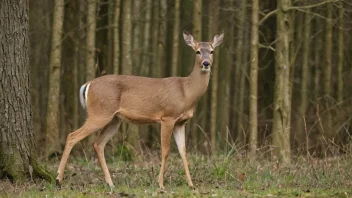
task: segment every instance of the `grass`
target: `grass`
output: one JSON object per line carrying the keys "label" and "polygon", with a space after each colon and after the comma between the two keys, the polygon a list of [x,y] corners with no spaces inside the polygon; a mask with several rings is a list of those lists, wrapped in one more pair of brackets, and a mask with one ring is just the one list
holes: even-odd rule
{"label": "grass", "polygon": [[[157,154],[145,156],[130,162],[122,162],[116,156],[109,159],[109,169],[116,187],[111,195],[104,181],[102,173],[96,159],[89,160],[82,158],[71,157],[67,166],[62,189],[58,190],[54,185],[41,180],[25,182],[24,184],[13,184],[8,181],[0,181],[0,197],[216,197],[343,197],[352,197],[352,156],[345,156],[322,159],[313,159],[297,158],[293,159],[291,165],[283,167],[275,161],[264,159],[259,159],[255,161],[250,161],[239,155],[224,156],[220,155],[210,159],[202,155],[189,155],[190,170],[196,190],[189,189],[186,182],[182,162],[178,154],[173,152],[168,159],[168,167],[165,177],[165,183],[166,193],[159,193],[157,179],[159,171],[160,161]],[[50,170],[55,171],[59,162],[57,159],[47,163]]]}

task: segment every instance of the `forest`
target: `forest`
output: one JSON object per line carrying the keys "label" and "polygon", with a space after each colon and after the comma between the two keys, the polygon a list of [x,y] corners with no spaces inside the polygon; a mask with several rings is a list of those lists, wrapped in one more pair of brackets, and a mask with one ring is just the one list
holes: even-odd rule
{"label": "forest", "polygon": [[[87,113],[80,103],[79,92],[82,85],[96,78],[110,74],[142,76],[156,78],[178,76],[185,77],[191,74],[197,54],[184,40],[184,31],[191,33],[196,41],[210,42],[217,33],[224,33],[224,41],[214,51],[208,88],[195,107],[193,118],[186,123],[186,147],[189,158],[191,174],[200,190],[200,195],[210,196],[217,193],[223,196],[243,196],[243,190],[258,196],[272,194],[290,196],[297,191],[294,182],[306,181],[312,190],[300,190],[297,195],[304,196],[312,192],[319,196],[352,194],[351,173],[351,168],[346,168],[352,159],[352,85],[352,2],[348,0],[132,0],[28,0],[17,2],[2,0],[0,4],[0,112],[0,194],[11,186],[6,180],[20,181],[32,174],[53,182],[69,134],[82,126],[87,118]],[[123,123],[118,132],[107,144],[105,153],[109,167],[119,167],[112,171],[113,179],[127,196],[151,196],[154,194],[139,194],[143,190],[129,191],[130,185],[158,187],[157,178],[161,160],[160,124],[142,125]],[[79,143],[74,147],[68,164],[73,164],[67,174],[78,173],[78,177],[67,176],[72,189],[87,193],[85,183],[72,187],[79,180],[88,180],[79,173],[86,172],[88,178],[100,177],[94,184],[103,183],[103,175],[99,168],[92,145],[97,135],[93,134]],[[175,192],[178,185],[185,185],[183,167],[178,156],[176,144],[172,140],[171,147],[172,155],[166,172],[167,178],[176,179],[175,183],[165,180],[167,189],[170,184]],[[296,169],[300,163],[309,168],[298,174],[287,173],[285,168]],[[128,176],[134,172],[155,181],[137,180]],[[269,180],[257,175],[271,173],[267,167],[276,167]],[[274,177],[294,177],[282,185]],[[39,183],[40,188],[55,189],[54,184]],[[32,196],[42,196],[26,185],[23,191],[29,190]],[[218,187],[212,192],[205,192],[210,183]],[[280,184],[288,189],[289,194],[280,194]],[[206,168],[214,172],[215,176],[207,178]],[[115,176],[114,172],[129,181],[125,183]],[[239,191],[234,194],[229,189],[232,184]],[[330,176],[324,175],[326,167],[331,167]],[[315,190],[326,187],[329,182],[330,191]],[[63,192],[60,196],[77,196]],[[182,192],[179,196],[189,196],[188,192]],[[263,193],[252,190],[264,188]],[[134,163],[133,171],[127,168]],[[245,167],[249,161],[253,166]]]}

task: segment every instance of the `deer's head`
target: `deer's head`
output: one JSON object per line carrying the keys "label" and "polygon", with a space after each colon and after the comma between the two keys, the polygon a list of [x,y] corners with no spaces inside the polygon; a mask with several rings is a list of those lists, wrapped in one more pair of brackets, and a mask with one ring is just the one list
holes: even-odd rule
{"label": "deer's head", "polygon": [[213,57],[214,49],[223,42],[224,33],[222,32],[214,36],[212,41],[208,42],[199,42],[194,39],[192,35],[185,31],[184,30],[183,34],[186,44],[192,47],[196,53],[196,62],[197,66],[201,69],[202,72],[210,72],[210,69],[213,61]]}

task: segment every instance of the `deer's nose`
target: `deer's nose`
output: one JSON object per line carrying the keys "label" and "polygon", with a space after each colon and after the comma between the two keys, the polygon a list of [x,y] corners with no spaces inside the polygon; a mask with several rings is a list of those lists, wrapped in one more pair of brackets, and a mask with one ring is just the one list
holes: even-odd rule
{"label": "deer's nose", "polygon": [[204,61],[203,64],[203,66],[208,67],[209,67],[210,63],[209,61]]}

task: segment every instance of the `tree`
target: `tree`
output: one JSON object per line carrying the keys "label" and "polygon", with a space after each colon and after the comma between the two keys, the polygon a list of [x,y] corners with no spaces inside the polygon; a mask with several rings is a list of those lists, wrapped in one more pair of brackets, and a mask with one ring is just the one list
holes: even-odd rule
{"label": "tree", "polygon": [[[132,4],[132,0],[124,0],[122,6],[123,6],[122,17],[123,20],[122,27],[122,70],[123,74],[128,75],[132,75],[133,70],[132,65],[132,33],[132,18],[131,14]],[[128,140],[131,145],[135,148],[139,145],[138,142],[138,126],[137,126],[130,124],[128,130]]]}
{"label": "tree", "polygon": [[0,179],[4,178],[8,178],[14,181],[22,181],[27,175],[43,177],[49,181],[54,180],[51,174],[39,166],[35,153],[34,137],[33,132],[32,115],[29,83],[29,62],[28,13],[28,1],[2,1],[0,9],[0,37],[5,39],[0,40],[1,47],[0,50],[0,61],[2,65],[0,68],[0,115]]}
{"label": "tree", "polygon": [[257,146],[258,133],[257,126],[257,109],[258,75],[258,50],[259,40],[258,42],[259,28],[258,22],[259,14],[259,0],[253,0],[252,5],[252,19],[251,42],[250,65],[250,75],[249,80],[250,78],[249,109],[249,139],[250,153],[253,154],[256,152]]}
{"label": "tree", "polygon": [[113,36],[113,41],[114,45],[113,48],[114,53],[113,54],[113,73],[115,74],[119,74],[120,72],[119,68],[120,66],[119,62],[120,60],[120,51],[119,28],[120,11],[121,1],[122,0],[117,0],[115,3],[114,23]]}
{"label": "tree", "polygon": [[340,2],[339,5],[338,13],[339,17],[338,19],[339,23],[338,28],[339,26],[338,33],[338,56],[337,75],[337,100],[338,102],[342,102],[343,100],[343,83],[344,85],[343,78],[343,74],[344,54],[344,6],[343,2]]}
{"label": "tree", "polygon": [[290,72],[289,51],[289,31],[291,27],[290,13],[287,9],[291,6],[291,0],[277,0],[277,28],[276,33],[277,37],[275,57],[275,75],[276,73],[275,81],[274,104],[273,116],[274,116],[272,131],[273,143],[275,155],[279,158],[282,163],[286,164],[290,162],[290,124],[289,115],[291,112],[287,111],[290,109],[289,90],[289,76]]}
{"label": "tree", "polygon": [[55,0],[54,14],[53,19],[53,24],[51,50],[50,62],[49,89],[48,101],[46,123],[46,154],[51,154],[60,150],[59,131],[59,115],[60,93],[60,80],[61,56],[61,42],[62,32],[64,17],[64,0]]}
{"label": "tree", "polygon": [[180,26],[180,6],[181,0],[175,0],[174,17],[173,30],[172,51],[171,74],[172,76],[176,76],[178,73],[178,68],[179,50]]}
{"label": "tree", "polygon": [[325,26],[325,62],[323,71],[324,81],[324,95],[327,96],[331,94],[331,76],[332,66],[331,68],[332,60],[332,18],[333,4],[331,3],[327,3],[327,8],[326,10],[327,14],[327,18]]}
{"label": "tree", "polygon": [[95,78],[96,66],[95,59],[96,49],[95,45],[96,29],[96,7],[97,1],[95,0],[88,0],[87,21],[87,26],[86,47],[86,64],[87,70],[86,81],[89,81]]}
{"label": "tree", "polygon": [[[212,152],[214,155],[216,151],[216,147],[217,123],[217,109],[218,111],[217,104],[218,84],[219,56],[219,49],[217,49],[214,53],[214,58],[213,56],[214,61],[212,67],[211,91],[211,103],[210,128],[210,132],[211,146]],[[210,2],[209,3],[210,12],[209,15],[209,19],[208,40],[211,40],[211,38],[215,33],[218,27],[219,12],[220,0],[214,0]]]}

